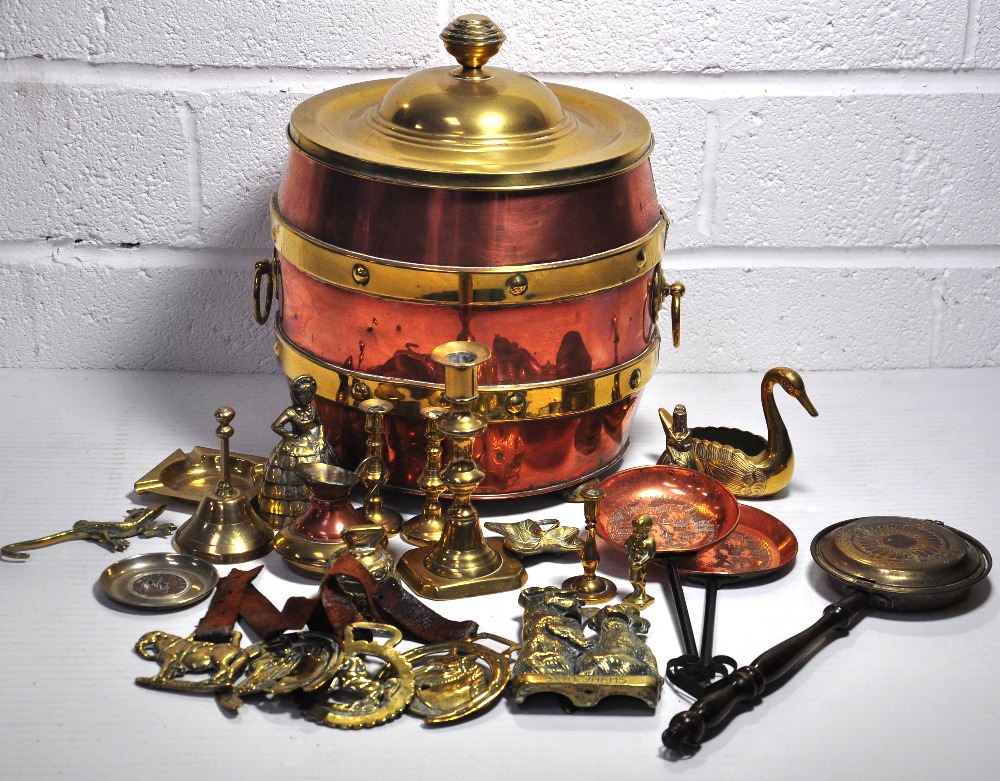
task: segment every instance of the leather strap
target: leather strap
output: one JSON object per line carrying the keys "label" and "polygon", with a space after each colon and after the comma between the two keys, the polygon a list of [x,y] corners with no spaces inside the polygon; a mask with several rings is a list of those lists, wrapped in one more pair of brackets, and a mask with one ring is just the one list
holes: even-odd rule
{"label": "leather strap", "polygon": [[258,636],[266,639],[307,625],[315,631],[324,631],[341,640],[346,626],[358,621],[371,620],[396,626],[412,639],[425,643],[446,642],[470,637],[478,633],[478,623],[471,621],[456,622],[441,616],[404,589],[398,581],[392,580],[377,583],[366,568],[355,559],[342,555],[321,582],[319,596],[311,598],[291,596],[280,611],[251,583],[264,567],[259,566],[249,570],[234,569],[220,580],[207,612],[198,625],[194,635],[197,640],[220,643],[230,641],[237,618],[241,618]]}

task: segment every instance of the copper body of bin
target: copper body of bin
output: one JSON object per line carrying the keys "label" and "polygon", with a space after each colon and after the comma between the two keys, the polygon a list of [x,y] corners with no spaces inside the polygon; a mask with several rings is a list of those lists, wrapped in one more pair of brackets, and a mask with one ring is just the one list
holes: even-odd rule
{"label": "copper body of bin", "polygon": [[[494,357],[480,368],[480,410],[491,424],[477,445],[477,456],[487,475],[476,495],[486,497],[521,496],[574,484],[614,466],[623,456],[638,396],[657,366],[659,344],[656,317],[664,291],[660,263],[667,223],[658,206],[648,157],[653,142],[640,113],[611,99],[573,88],[545,85],[521,74],[473,66],[460,59],[465,70],[432,69],[404,79],[369,82],[324,93],[297,107],[289,127],[290,157],[271,215],[276,257],[270,271],[279,303],[276,327],[278,360],[289,377],[308,372],[318,379],[318,408],[342,464],[350,468],[364,456],[364,417],[355,406],[372,395],[394,400],[394,411],[385,420],[390,484],[412,490],[423,465],[425,444],[421,405],[439,402],[444,372],[428,358],[436,345],[455,340],[474,340],[489,346]],[[469,129],[492,111],[504,121],[502,140]],[[595,142],[588,126],[609,125]],[[459,136],[448,136],[450,125],[464,128]],[[514,163],[506,165],[506,148],[514,149]]]}

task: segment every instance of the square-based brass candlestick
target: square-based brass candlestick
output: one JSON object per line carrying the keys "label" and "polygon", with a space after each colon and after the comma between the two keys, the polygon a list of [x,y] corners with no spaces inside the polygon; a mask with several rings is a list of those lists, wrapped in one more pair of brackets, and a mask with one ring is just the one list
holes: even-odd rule
{"label": "square-based brass candlestick", "polygon": [[485,475],[471,454],[475,440],[487,428],[487,421],[471,409],[478,396],[477,379],[478,366],[490,358],[490,349],[476,342],[456,341],[437,346],[430,357],[445,369],[445,397],[452,405],[438,420],[437,427],[450,444],[450,458],[440,477],[453,498],[445,516],[445,524],[441,539],[429,548],[416,548],[403,555],[397,567],[400,577],[418,594],[433,599],[449,599],[493,593],[520,588],[528,577],[518,559],[505,555],[501,539],[485,540],[477,512],[470,498]]}

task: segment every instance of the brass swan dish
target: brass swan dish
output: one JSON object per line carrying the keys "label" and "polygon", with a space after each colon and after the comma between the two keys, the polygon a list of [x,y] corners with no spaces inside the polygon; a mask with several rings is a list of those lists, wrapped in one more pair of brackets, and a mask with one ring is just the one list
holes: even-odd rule
{"label": "brass swan dish", "polygon": [[816,417],[818,413],[807,395],[804,383],[798,372],[788,367],[776,367],[765,373],[761,386],[761,400],[768,431],[767,438],[737,429],[711,426],[687,428],[686,411],[681,407],[676,417],[660,407],[659,414],[667,440],[667,446],[657,463],[678,465],[696,469],[720,481],[739,498],[756,498],[774,494],[786,487],[791,478],[794,466],[794,457],[791,442],[774,398],[773,389],[776,384],[800,403],[811,416]]}

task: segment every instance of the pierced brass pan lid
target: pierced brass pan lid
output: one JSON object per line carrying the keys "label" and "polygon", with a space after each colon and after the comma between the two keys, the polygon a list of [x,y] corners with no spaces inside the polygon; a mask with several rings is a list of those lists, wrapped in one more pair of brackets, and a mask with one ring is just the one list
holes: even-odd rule
{"label": "pierced brass pan lid", "polygon": [[470,189],[526,189],[573,184],[608,177],[634,168],[649,156],[653,145],[649,123],[639,111],[616,99],[578,88],[544,84],[529,75],[484,65],[502,46],[505,36],[491,20],[481,15],[460,16],[440,34],[446,48],[460,63],[459,68],[441,67],[422,71],[405,78],[370,81],[331,90],[304,101],[293,112],[288,132],[292,142],[312,158],[339,170],[377,180],[422,186]]}
{"label": "pierced brass pan lid", "polygon": [[972,537],[936,521],[896,516],[873,516],[844,521],[822,530],[812,542],[811,551],[816,563],[836,580],[853,587],[879,594],[905,596],[937,596],[950,592],[964,591],[986,576],[991,566],[991,558],[984,546]]}

